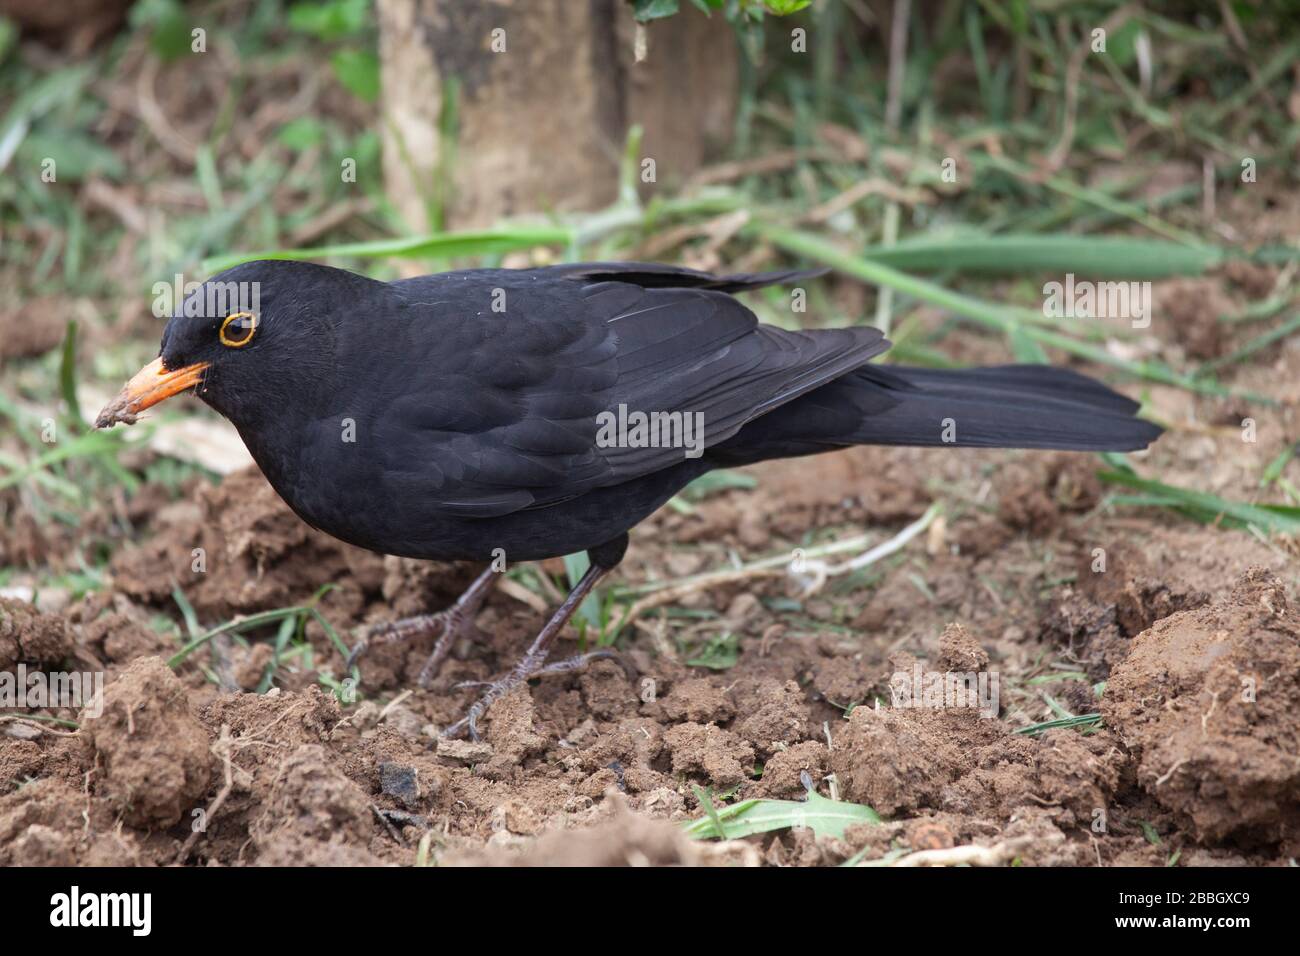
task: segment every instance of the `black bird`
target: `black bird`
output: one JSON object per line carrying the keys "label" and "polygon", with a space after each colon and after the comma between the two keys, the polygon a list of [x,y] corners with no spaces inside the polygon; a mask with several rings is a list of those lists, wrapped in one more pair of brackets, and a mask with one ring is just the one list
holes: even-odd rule
{"label": "black bird", "polygon": [[[533,269],[460,271],[386,283],[334,268],[286,261],[255,261],[229,269],[193,292],[164,328],[159,358],[133,377],[95,424],[132,423],[139,411],[188,388],[232,422],[274,489],[304,521],[340,539],[381,553],[440,560],[532,560],[586,550],[591,566],[512,672],[493,684],[452,732],[471,730],[490,703],[533,675],[573,669],[592,657],[546,665],[548,649],[581,600],[624,556],[630,529],[708,470],[864,444],[1122,451],[1144,448],[1162,429],[1135,417],[1137,403],[1074,371],[1035,364],[943,371],[867,364],[890,346],[877,328],[857,327],[790,332],[763,324],[731,294],[814,275],[797,271],[717,276],[658,264],[590,263]],[[496,580],[489,568],[449,610],[387,625],[368,636],[391,641],[433,631],[440,636],[420,679],[428,683]],[[209,308],[239,290],[256,290],[256,309]],[[656,425],[637,431],[638,412]]]}

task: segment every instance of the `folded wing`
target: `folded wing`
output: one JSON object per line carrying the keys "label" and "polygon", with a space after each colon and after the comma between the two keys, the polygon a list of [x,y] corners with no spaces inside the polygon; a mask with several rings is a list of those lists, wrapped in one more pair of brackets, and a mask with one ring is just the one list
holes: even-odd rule
{"label": "folded wing", "polygon": [[[721,289],[755,287],[790,275],[721,277],[650,265],[597,264],[528,271],[476,271],[468,282],[454,274],[416,283],[395,283],[408,302],[390,376],[391,399],[377,424],[385,494],[426,496],[444,514],[466,517],[491,517],[552,503],[679,464],[685,455],[683,447],[600,447],[601,412],[700,413],[706,447],[727,440],[747,422],[861,365],[889,346],[877,329],[861,328],[791,332],[760,324],[752,312]],[[493,289],[503,310],[492,311],[483,289]],[[411,375],[428,385],[412,390]]]}

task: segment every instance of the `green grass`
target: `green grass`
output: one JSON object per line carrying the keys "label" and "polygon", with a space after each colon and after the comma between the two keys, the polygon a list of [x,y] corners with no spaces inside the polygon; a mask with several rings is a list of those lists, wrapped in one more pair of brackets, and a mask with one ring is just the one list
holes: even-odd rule
{"label": "green grass", "polygon": [[1141,477],[1118,456],[1105,456],[1115,467],[1099,472],[1099,477],[1106,483],[1133,489],[1142,493],[1135,495],[1112,495],[1110,504],[1133,507],[1171,509],[1198,523],[1237,529],[1255,529],[1266,534],[1293,536],[1300,534],[1300,507],[1274,504],[1255,504],[1227,500],[1211,493],[1171,485],[1157,480]]}
{"label": "green grass", "polygon": [[1015,729],[1013,733],[1018,735],[1035,736],[1052,729],[1079,729],[1090,731],[1101,727],[1102,716],[1098,713],[1068,716],[1041,722]]}
{"label": "green grass", "polygon": [[[324,585],[309,600],[300,605],[272,609],[237,618],[208,629],[202,628],[192,607],[182,591],[176,587],[171,593],[184,621],[187,639],[182,648],[167,659],[168,667],[178,668],[196,652],[221,634],[235,636],[276,626],[272,660],[257,690],[262,693],[269,689],[279,668],[294,658],[305,658],[305,670],[317,670],[311,659],[312,648],[305,635],[305,627],[310,621],[317,624],[340,655],[346,660],[349,650],[335,629],[320,611],[318,603],[334,585]],[[326,670],[319,670],[318,679],[322,684],[337,692],[342,690],[343,683]],[[209,679],[215,681],[215,676],[205,669]],[[352,679],[360,677],[353,669]]]}
{"label": "green grass", "polygon": [[858,823],[880,823],[882,818],[871,808],[864,805],[832,800],[810,791],[805,801],[793,801],[766,799],[750,799],[720,808],[715,806],[709,794],[695,787],[696,795],[704,809],[705,816],[682,825],[687,834],[696,839],[716,838],[731,839],[792,828],[810,828],[818,838],[829,837],[842,838],[847,828]]}
{"label": "green grass", "polygon": [[302,249],[276,249],[245,253],[235,253],[209,258],[202,263],[204,273],[216,273],[243,262],[259,259],[305,260],[385,258],[435,259],[453,259],[485,257],[547,245],[569,246],[575,241],[576,235],[573,229],[561,226],[555,227],[518,225],[495,230],[455,232],[361,242]]}

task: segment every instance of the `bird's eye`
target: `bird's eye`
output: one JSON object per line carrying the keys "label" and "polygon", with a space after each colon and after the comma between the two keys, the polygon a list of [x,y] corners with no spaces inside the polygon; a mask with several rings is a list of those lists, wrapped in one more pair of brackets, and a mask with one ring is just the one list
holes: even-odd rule
{"label": "bird's eye", "polygon": [[222,344],[226,346],[238,348],[248,344],[252,339],[256,330],[258,322],[257,317],[251,312],[238,312],[230,315],[224,320],[220,329],[219,337]]}

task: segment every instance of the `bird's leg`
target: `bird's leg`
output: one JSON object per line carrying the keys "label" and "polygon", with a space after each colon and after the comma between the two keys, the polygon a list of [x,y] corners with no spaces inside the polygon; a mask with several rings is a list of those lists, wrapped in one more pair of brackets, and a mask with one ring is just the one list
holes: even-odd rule
{"label": "bird's leg", "polygon": [[486,683],[486,691],[470,708],[466,716],[442,732],[444,736],[454,737],[467,729],[472,740],[479,741],[478,721],[492,704],[530,678],[549,674],[573,672],[598,659],[614,659],[627,669],[626,665],[616,652],[606,649],[599,650],[547,665],[545,660],[558,635],[597,583],[620,562],[627,545],[627,535],[623,535],[608,544],[588,551],[591,562],[587,570],[538,635],[523,657],[509,673],[495,682]]}
{"label": "bird's leg", "polygon": [[453,605],[439,612],[379,624],[369,629],[350,653],[345,664],[345,672],[350,672],[357,659],[374,643],[403,642],[425,634],[440,632],[438,639],[418,678],[419,686],[428,688],[458,637],[465,636],[472,627],[474,618],[499,575],[490,567],[481,573]]}
{"label": "bird's leg", "polygon": [[[492,704],[531,677],[542,672],[545,659],[554,641],[585,598],[609,569],[592,564],[538,635],[523,657],[509,673],[499,680],[486,684],[487,690],[471,707],[465,717],[444,731],[444,736],[454,737],[467,728],[472,739],[479,740],[477,721]],[[570,671],[582,667],[592,655],[563,662]],[[611,656],[610,652],[598,652],[599,656]]]}

